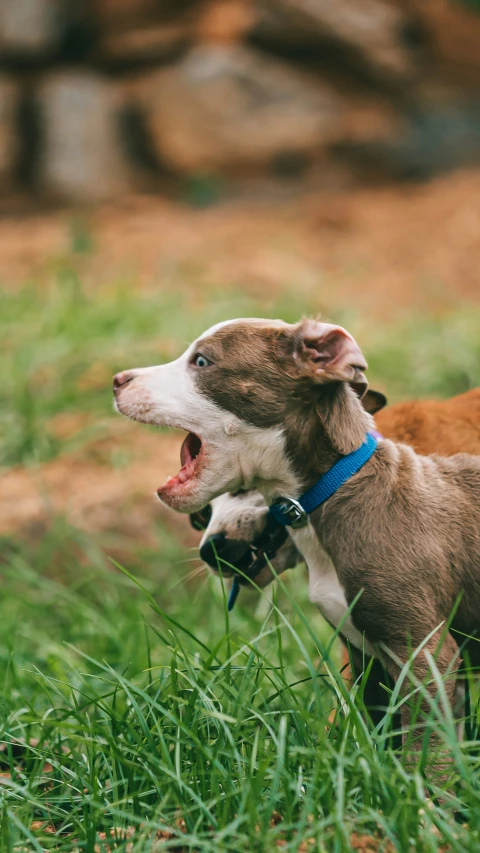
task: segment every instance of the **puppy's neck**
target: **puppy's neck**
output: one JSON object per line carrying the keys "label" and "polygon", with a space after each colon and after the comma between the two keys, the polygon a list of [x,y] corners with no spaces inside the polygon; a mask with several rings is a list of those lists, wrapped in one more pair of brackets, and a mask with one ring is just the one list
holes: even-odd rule
{"label": "puppy's neck", "polygon": [[315,483],[341,458],[357,449],[364,442],[366,433],[373,427],[373,419],[363,408],[359,399],[353,390],[343,382],[327,388],[323,387],[314,402],[301,405],[293,405],[287,410],[284,429],[285,451],[288,468],[283,465],[283,469],[288,475],[283,474],[282,466],[277,467],[278,476],[275,481],[265,482],[262,477],[254,484],[264,495],[268,502],[282,495],[298,497]]}
{"label": "puppy's neck", "polygon": [[253,428],[250,441],[243,440],[238,455],[238,459],[242,475],[241,487],[245,490],[256,489],[263,495],[268,504],[281,495],[298,496],[302,493],[302,484],[298,476],[293,469],[286,450],[285,433],[284,429],[280,427],[272,427],[263,429]]}
{"label": "puppy's neck", "polygon": [[372,418],[364,410],[356,393],[345,382],[320,389],[315,405],[302,427],[298,420],[290,420],[287,441],[288,454],[294,469],[301,480],[304,489],[308,489],[341,458],[357,449],[364,442],[366,434],[373,424]]}

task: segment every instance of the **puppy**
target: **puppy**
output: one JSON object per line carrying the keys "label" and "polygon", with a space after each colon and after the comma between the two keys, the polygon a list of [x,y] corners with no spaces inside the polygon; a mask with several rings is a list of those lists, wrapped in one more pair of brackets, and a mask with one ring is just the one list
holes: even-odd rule
{"label": "puppy", "polygon": [[[435,401],[425,400],[409,401],[386,407],[386,398],[380,392],[368,390],[362,400],[363,407],[375,417],[376,427],[384,437],[411,445],[421,456],[436,453],[443,456],[450,456],[462,452],[480,454],[480,389],[476,388],[447,400]],[[217,573],[220,559],[224,576],[232,576],[227,566],[237,566],[240,559],[243,570],[255,562],[255,543],[264,531],[268,515],[268,507],[258,491],[222,495],[201,511],[191,515],[192,526],[203,531],[200,547],[200,557]],[[255,579],[255,585],[265,587],[278,574],[297,565],[302,559],[290,536],[280,546],[270,560],[274,574],[267,563]]]}
{"label": "puppy", "polygon": [[[270,542],[268,534],[268,508],[262,495],[255,490],[227,493],[216,498],[199,512],[190,514],[190,522],[195,529],[204,531],[200,544],[200,558],[217,574],[220,562],[223,577],[233,577],[232,567],[250,577],[253,569],[255,585],[262,588],[268,585],[274,578],[271,565],[277,575],[296,566],[302,558],[289,534]],[[240,584],[249,582],[240,575]],[[262,559],[261,566],[258,558]]]}
{"label": "puppy", "polygon": [[[475,637],[479,627],[480,587],[480,459],[462,454],[450,458],[418,456],[409,446],[365,438],[374,424],[358,398],[366,388],[366,360],[352,336],[342,327],[307,319],[293,325],[277,321],[249,319],[222,323],[205,332],[178,360],[166,365],[122,372],[113,379],[118,411],[141,422],[175,426],[188,431],[182,446],[180,471],[157,490],[162,502],[181,512],[198,511],[219,494],[254,488],[293,526],[289,532],[308,565],[310,596],[331,624],[338,627],[354,648],[380,659],[394,680],[407,660],[415,683],[424,682],[433,697],[438,692],[431,676],[432,655],[443,682],[445,697],[452,700],[455,680],[447,677],[459,668],[460,649],[478,667],[480,655]],[[307,512],[301,507],[308,494],[347,458],[347,462],[365,460],[324,502]],[[410,704],[404,703],[401,710],[402,726],[408,731],[412,720]],[[423,732],[416,720],[413,745],[421,749]],[[432,732],[429,744],[439,746],[438,733]]]}
{"label": "puppy", "polygon": [[[230,565],[242,570],[238,582],[241,586],[249,582],[244,578],[253,572],[255,585],[263,589],[279,574],[303,561],[290,535],[270,552],[269,559],[264,560],[257,575],[258,554],[263,544],[268,517],[268,507],[259,492],[253,490],[218,496],[200,512],[189,516],[193,527],[203,531],[200,547],[200,557],[217,575],[220,563],[224,576],[231,577]],[[386,407],[386,398],[379,392],[368,390],[362,400],[363,407],[375,417],[376,426],[384,437],[410,444],[421,455],[437,452],[447,457],[461,452],[480,454],[480,389],[476,388],[447,400],[437,401],[410,401]],[[384,713],[385,691],[382,685],[393,686],[389,677],[379,662],[343,646],[342,670],[352,682],[361,677],[368,666],[368,677],[363,679],[363,701],[374,723],[378,725]],[[400,726],[399,718],[393,720],[393,730]]]}

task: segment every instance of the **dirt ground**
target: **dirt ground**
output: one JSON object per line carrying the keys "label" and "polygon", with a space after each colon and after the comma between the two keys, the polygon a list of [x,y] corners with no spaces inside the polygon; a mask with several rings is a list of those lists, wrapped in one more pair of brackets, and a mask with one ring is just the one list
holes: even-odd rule
{"label": "dirt ground", "polygon": [[[9,471],[1,478],[0,501],[0,535],[16,534],[37,535],[39,524],[43,525],[60,515],[77,528],[96,535],[107,531],[116,535],[118,546],[115,551],[123,551],[136,542],[145,547],[154,546],[152,521],[165,519],[169,527],[177,532],[186,545],[194,545],[199,537],[191,531],[187,519],[165,509],[156,498],[155,491],[175,469],[183,436],[166,434],[155,435],[143,432],[139,441],[138,424],[122,423],[122,428],[108,438],[85,446],[74,454],[63,456],[38,466],[18,467]],[[126,449],[130,456],[128,464],[116,468],[100,459],[105,453],[105,444]]]}
{"label": "dirt ground", "polygon": [[0,252],[3,286],[13,286],[37,271],[44,271],[55,257],[61,256],[70,248],[72,221],[82,215],[93,235],[95,252],[86,260],[85,275],[94,283],[120,274],[135,273],[144,285],[154,285],[170,264],[184,265],[201,271],[203,277],[214,285],[235,281],[253,295],[268,288],[274,293],[293,286],[304,292],[333,296],[336,304],[355,303],[378,318],[390,317],[400,310],[428,307],[434,298],[448,305],[462,298],[480,298],[480,170],[455,173],[423,185],[407,184],[373,188],[361,188],[290,198],[271,197],[226,202],[200,211],[157,197],[131,197],[91,212],[65,211],[0,218]]}
{"label": "dirt ground", "polygon": [[[95,251],[85,256],[83,276],[89,287],[132,272],[144,288],[155,286],[169,265],[198,270],[201,278],[214,286],[234,282],[251,294],[270,292],[276,296],[292,288],[298,296],[319,294],[319,303],[358,307],[362,314],[383,322],[395,319],[399,313],[451,307],[461,300],[480,300],[480,171],[451,174],[428,184],[359,189],[299,198],[231,201],[202,211],[153,197],[131,198],[90,212],[62,211],[7,217],[0,220],[0,254],[3,286],[16,287],[35,273],[41,281],[53,260],[70,251],[72,222],[81,215],[91,232]],[[144,433],[139,443],[137,425],[123,423],[111,440],[131,453],[129,465],[119,469],[95,460],[95,448],[87,447],[70,458],[61,457],[40,467],[14,469],[3,476],[0,492],[0,533],[19,531],[60,511],[78,527],[92,531],[123,529],[135,537],[147,534],[151,520],[163,513],[153,497],[154,488],[168,476],[182,437]],[[186,520],[167,516],[189,544],[193,542]]]}

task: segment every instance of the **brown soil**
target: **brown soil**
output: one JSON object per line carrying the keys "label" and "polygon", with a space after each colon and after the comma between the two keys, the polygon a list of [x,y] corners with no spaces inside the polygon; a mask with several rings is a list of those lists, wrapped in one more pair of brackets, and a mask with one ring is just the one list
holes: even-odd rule
{"label": "brown soil", "polygon": [[[160,519],[176,532],[185,545],[192,546],[198,542],[198,535],[190,528],[188,517],[172,513],[160,504],[155,494],[156,488],[179,467],[179,451],[183,436],[161,433],[156,435],[143,431],[139,438],[138,425],[127,423],[110,438],[88,444],[74,454],[63,456],[40,466],[18,467],[9,471],[1,478],[0,501],[0,535],[14,534],[37,535],[38,529],[58,515],[64,517],[73,526],[96,535],[106,532],[116,535],[108,552],[117,554],[137,542],[142,548],[155,546],[153,522]],[[122,465],[115,467],[112,461],[112,454],[121,450],[127,455]]]}
{"label": "brown soil", "polygon": [[[96,251],[85,259],[84,280],[94,287],[121,274],[134,273],[145,286],[155,286],[172,266],[197,271],[201,280],[220,286],[234,282],[251,294],[290,291],[311,296],[318,293],[319,305],[348,303],[377,318],[393,317],[401,309],[426,308],[434,302],[449,305],[461,299],[480,298],[480,170],[453,174],[424,185],[403,184],[385,187],[354,189],[290,198],[274,196],[226,203],[200,211],[157,197],[131,197],[114,205],[104,205],[90,215],[82,213],[91,228]],[[70,251],[72,220],[79,214],[60,212],[4,219],[0,221],[0,257],[10,285],[14,285],[36,271],[48,269],[53,259]]]}

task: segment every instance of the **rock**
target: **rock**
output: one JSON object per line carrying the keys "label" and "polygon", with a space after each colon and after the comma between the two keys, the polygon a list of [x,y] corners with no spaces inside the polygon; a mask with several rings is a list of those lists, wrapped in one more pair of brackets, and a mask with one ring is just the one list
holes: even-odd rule
{"label": "rock", "polygon": [[345,131],[342,141],[342,145],[359,144],[382,140],[393,140],[405,134],[410,124],[403,113],[399,113],[392,104],[383,99],[364,96],[349,99],[345,120]]}
{"label": "rock", "polygon": [[409,19],[403,9],[387,0],[343,0],[339,2],[332,0],[256,0],[257,19],[251,35],[258,41],[274,45],[310,47],[332,42],[350,51],[356,61],[360,60],[378,75],[398,78],[410,75],[412,71],[412,58],[402,38],[402,30],[406,29]]}
{"label": "rock", "polygon": [[113,197],[131,188],[131,174],[120,139],[120,117],[122,105],[120,95],[114,84],[93,74],[77,72],[65,72],[46,79],[41,85],[38,95],[39,116],[42,130],[42,154],[39,166],[41,186],[55,194],[69,199],[94,200]]}
{"label": "rock", "polygon": [[198,0],[98,0],[97,12],[98,34],[95,55],[97,61],[108,66],[123,67],[169,61],[176,58],[187,49],[193,39],[196,15],[190,13]]}
{"label": "rock", "polygon": [[1,0],[0,7],[0,48],[3,58],[39,58],[43,58],[54,52],[60,42],[71,13],[73,9],[69,0]]}
{"label": "rock", "polygon": [[253,7],[251,3],[244,0],[214,0],[200,10],[196,24],[195,32],[196,40],[201,42],[230,43],[240,40],[247,34],[255,20]]}
{"label": "rock", "polygon": [[175,15],[181,14],[197,0],[96,0],[96,14],[100,27],[112,30],[125,30],[131,27],[136,28],[146,22],[160,21]]}
{"label": "rock", "polygon": [[97,0],[97,4],[96,13],[100,26],[105,26],[117,28],[122,28],[146,19],[151,19],[161,4],[154,1],[156,0]]}
{"label": "rock", "polygon": [[170,24],[159,24],[127,29],[123,31],[108,33],[100,39],[96,53],[99,62],[112,66],[127,66],[172,60],[186,50],[191,39],[191,29],[181,24],[172,23]]}
{"label": "rock", "polygon": [[428,38],[428,47],[436,63],[446,71],[449,79],[453,79],[470,74],[477,85],[480,78],[480,16],[477,10],[465,8],[459,4],[453,4],[444,0],[412,0],[416,12],[423,25]]}
{"label": "rock", "polygon": [[238,46],[203,45],[196,48],[183,61],[172,67],[153,74],[142,83],[141,96],[146,120],[156,152],[161,161],[180,172],[189,173],[201,172],[220,173],[238,165],[263,166],[284,155],[310,154],[324,148],[341,135],[342,115],[342,99],[329,84],[296,71],[255,51]]}
{"label": "rock", "polygon": [[12,179],[17,156],[17,147],[18,143],[16,126],[19,104],[19,93],[18,86],[8,78],[0,77],[0,185],[5,187]]}
{"label": "rock", "polygon": [[398,129],[397,133],[362,139],[358,137],[350,139],[344,147],[343,152],[363,173],[396,180],[427,180],[434,176],[456,168],[480,165],[480,101],[460,98],[457,92],[457,97],[449,103],[427,104],[418,104],[415,114]]}

